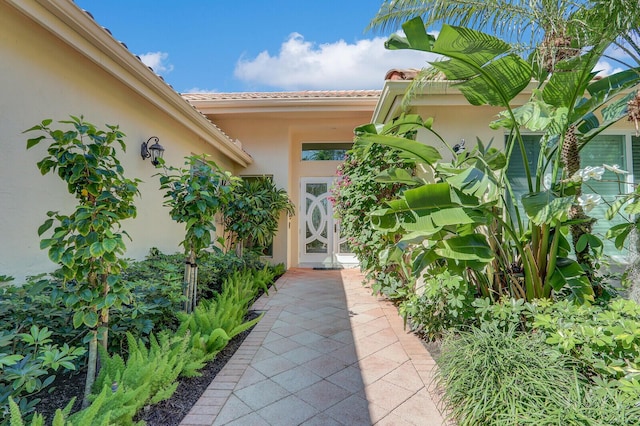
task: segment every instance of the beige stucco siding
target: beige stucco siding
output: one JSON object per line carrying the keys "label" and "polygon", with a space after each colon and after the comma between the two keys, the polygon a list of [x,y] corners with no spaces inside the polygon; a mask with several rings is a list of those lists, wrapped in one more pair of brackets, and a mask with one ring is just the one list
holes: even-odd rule
{"label": "beige stucco siding", "polygon": [[[259,176],[263,175],[272,176],[275,184],[278,188],[282,188],[289,192],[290,182],[289,178],[291,166],[290,164],[289,133],[287,126],[279,125],[271,120],[252,117],[244,118],[214,118],[216,125],[228,134],[243,141],[243,148],[252,153],[254,161],[249,167],[237,170],[238,176]],[[287,251],[290,235],[288,231],[289,227],[288,218],[283,214],[280,218],[278,227],[279,231],[274,237],[273,246],[273,256],[270,262],[291,265]]]}
{"label": "beige stucco siding", "polygon": [[[127,177],[141,179],[140,190],[142,196],[137,201],[138,217],[122,223],[134,241],[128,242],[127,256],[133,258],[144,257],[151,246],[166,252],[175,252],[184,233],[183,226],[173,222],[163,204],[163,196],[159,189],[158,170],[140,157],[140,144],[152,136],[157,136],[164,147],[166,164],[182,166],[184,156],[194,153],[208,153],[222,167],[236,172],[238,166],[195,132],[169,108],[160,108],[138,93],[118,78],[4,2],[0,2],[0,135],[0,210],[0,275],[13,275],[20,281],[24,276],[51,270],[54,266],[39,248],[38,226],[43,223],[49,210],[71,212],[75,204],[73,199],[66,191],[66,185],[55,175],[42,176],[35,165],[46,153],[46,142],[26,151],[27,136],[21,132],[47,118],[64,121],[70,115],[84,115],[85,120],[103,129],[105,124],[119,124],[126,137],[127,151],[119,156]],[[113,60],[105,55],[101,60],[109,64]]]}
{"label": "beige stucco siding", "polygon": [[[486,145],[493,139],[493,147],[504,148],[504,130],[492,130],[488,125],[496,116],[500,108],[465,106],[424,106],[416,108],[416,112],[424,119],[433,118],[432,129],[437,132],[451,147],[464,139],[467,147],[474,146],[478,137]],[[419,133],[419,140],[435,147],[445,156],[450,153],[432,132],[425,130]]]}
{"label": "beige stucco siding", "polygon": [[200,107],[215,124],[228,134],[242,140],[243,146],[254,157],[254,163],[238,173],[242,175],[272,175],[277,186],[285,189],[296,206],[296,215],[288,222],[284,214],[281,218],[278,232],[274,240],[273,262],[278,263],[282,262],[289,266],[299,266],[300,205],[300,180],[304,177],[330,177],[335,176],[338,161],[301,161],[302,142],[352,142],[354,127],[370,122],[373,106],[356,111],[340,112],[332,111],[318,112],[311,111],[312,107],[306,109],[302,107],[295,111],[263,112],[216,113],[213,107]]}

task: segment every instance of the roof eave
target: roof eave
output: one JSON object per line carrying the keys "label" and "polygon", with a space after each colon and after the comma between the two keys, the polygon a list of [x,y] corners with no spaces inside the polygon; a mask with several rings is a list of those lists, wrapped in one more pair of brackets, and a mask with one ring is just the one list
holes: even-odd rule
{"label": "roof eave", "polygon": [[201,138],[240,165],[244,167],[252,163],[253,159],[201,113],[183,99],[180,95],[134,55],[121,43],[116,40],[84,11],[68,0],[37,0],[33,1],[13,0],[5,0],[12,6],[47,30],[60,40],[74,49],[138,94],[179,122],[192,130]]}
{"label": "roof eave", "polygon": [[[435,97],[438,95],[445,95],[452,98],[447,100],[446,105],[453,105],[466,106],[470,105],[460,90],[455,85],[459,82],[447,80],[439,80],[437,81],[427,82],[418,92],[414,93],[409,105],[412,107],[430,105],[442,104],[442,97]],[[384,123],[401,114],[403,108],[402,101],[404,96],[412,82],[411,80],[387,80],[383,87],[380,99],[374,111],[372,122],[377,123]],[[527,100],[533,89],[538,85],[533,81],[515,98],[515,104],[521,104]]]}
{"label": "roof eave", "polygon": [[303,110],[308,113],[332,111],[335,112],[364,112],[371,111],[376,105],[378,101],[377,97],[354,98],[338,97],[327,97],[325,98],[315,97],[313,98],[289,98],[285,99],[281,98],[241,99],[217,99],[207,100],[187,99],[191,104],[204,114],[230,114],[253,113],[276,113],[299,112]]}

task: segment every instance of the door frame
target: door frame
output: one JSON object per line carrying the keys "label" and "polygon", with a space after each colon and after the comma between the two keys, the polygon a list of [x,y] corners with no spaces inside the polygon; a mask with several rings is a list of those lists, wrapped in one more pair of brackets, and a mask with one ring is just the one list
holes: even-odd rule
{"label": "door frame", "polygon": [[[300,184],[299,235],[298,253],[299,259],[299,265],[303,267],[354,267],[358,265],[357,259],[353,253],[340,253],[340,225],[338,220],[334,218],[333,211],[333,207],[328,199],[330,189],[335,180],[335,177],[328,177],[300,177]],[[305,252],[306,244],[306,231],[307,219],[306,204],[307,198],[306,183],[327,183],[327,192],[323,194],[327,202],[327,209],[325,216],[327,231],[327,253],[311,254]]]}

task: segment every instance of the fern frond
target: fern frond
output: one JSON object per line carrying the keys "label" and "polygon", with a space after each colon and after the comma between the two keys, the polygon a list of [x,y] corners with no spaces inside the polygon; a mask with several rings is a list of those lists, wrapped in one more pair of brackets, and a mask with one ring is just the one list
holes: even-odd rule
{"label": "fern frond", "polygon": [[22,415],[18,406],[11,397],[9,397],[10,417],[10,426],[24,426],[24,421],[23,423]]}

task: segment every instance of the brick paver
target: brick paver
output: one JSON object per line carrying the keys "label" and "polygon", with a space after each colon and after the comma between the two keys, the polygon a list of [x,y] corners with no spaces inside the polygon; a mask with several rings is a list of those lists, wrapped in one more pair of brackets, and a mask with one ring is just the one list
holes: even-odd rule
{"label": "brick paver", "polygon": [[445,424],[432,391],[432,381],[435,363],[418,338],[405,330],[395,307],[384,298],[372,296],[370,290],[361,284],[363,277],[357,270],[321,271],[306,269],[291,269],[276,284],[278,290],[262,296],[251,308],[266,313],[182,422],[181,426],[226,425],[270,425],[277,426],[300,425],[407,425],[436,426]]}

